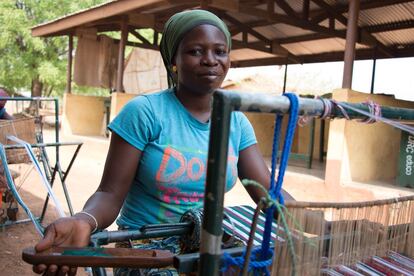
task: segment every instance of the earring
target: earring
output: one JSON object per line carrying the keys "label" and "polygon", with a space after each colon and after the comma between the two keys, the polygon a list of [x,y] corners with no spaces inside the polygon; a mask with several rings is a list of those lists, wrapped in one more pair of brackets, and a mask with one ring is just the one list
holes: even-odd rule
{"label": "earring", "polygon": [[172,71],[173,73],[177,73],[177,66],[175,65],[172,66]]}

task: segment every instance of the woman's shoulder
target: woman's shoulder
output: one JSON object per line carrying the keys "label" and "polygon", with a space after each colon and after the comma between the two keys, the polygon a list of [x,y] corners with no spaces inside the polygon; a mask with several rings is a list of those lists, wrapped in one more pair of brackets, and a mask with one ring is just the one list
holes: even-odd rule
{"label": "woman's shoulder", "polygon": [[145,105],[157,105],[166,101],[170,100],[172,91],[171,89],[168,89],[156,92],[137,96],[131,100],[127,103],[135,106],[138,105],[140,106]]}

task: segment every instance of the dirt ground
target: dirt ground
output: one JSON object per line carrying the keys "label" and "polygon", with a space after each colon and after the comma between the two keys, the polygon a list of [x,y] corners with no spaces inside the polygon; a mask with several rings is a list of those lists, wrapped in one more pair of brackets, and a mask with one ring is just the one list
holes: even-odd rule
{"label": "dirt ground", "polygon": [[[384,185],[380,187],[367,184],[354,183],[349,186],[330,188],[323,183],[323,170],[321,164],[316,164],[314,170],[308,170],[299,165],[290,167],[285,179],[285,187],[297,200],[316,201],[356,201],[390,197],[409,194],[411,190],[403,190]],[[74,211],[80,211],[84,203],[97,187],[101,176],[109,143],[107,138],[99,137],[63,136],[61,141],[82,141],[83,145],[66,181]],[[31,266],[21,260],[21,253],[24,248],[34,246],[40,237],[31,223],[23,223],[4,227],[0,232],[0,275],[32,275]],[[39,216],[46,192],[35,172],[24,165],[13,167],[22,174],[16,181],[23,198],[32,211]],[[226,195],[226,205],[253,204],[242,186],[238,183],[235,188]],[[62,167],[65,170],[75,150],[73,146],[61,147],[60,156]],[[67,213],[67,208],[60,183],[58,181],[53,188]],[[49,206],[45,220],[45,224],[58,217],[53,206]],[[52,130],[45,130],[45,142],[52,142],[54,136]],[[54,150],[50,148],[49,155],[52,162],[55,158]],[[27,218],[20,207],[19,218]],[[82,268],[77,275],[87,275]],[[117,229],[114,224],[109,229]],[[306,177],[303,173],[312,175]]]}

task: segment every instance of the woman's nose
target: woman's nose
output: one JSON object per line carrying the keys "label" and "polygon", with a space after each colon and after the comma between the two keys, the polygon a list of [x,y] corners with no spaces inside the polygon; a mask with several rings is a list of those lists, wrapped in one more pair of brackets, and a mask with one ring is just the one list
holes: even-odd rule
{"label": "woman's nose", "polygon": [[218,63],[217,59],[215,55],[212,51],[206,51],[205,54],[204,53],[201,63],[202,61],[202,65],[210,66],[214,66],[218,64]]}

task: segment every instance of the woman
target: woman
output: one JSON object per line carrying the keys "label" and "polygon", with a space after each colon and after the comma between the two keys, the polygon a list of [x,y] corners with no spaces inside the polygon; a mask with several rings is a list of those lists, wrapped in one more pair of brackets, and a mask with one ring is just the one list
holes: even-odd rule
{"label": "woman", "polygon": [[[113,133],[102,179],[99,188],[89,199],[85,205],[83,211],[70,218],[60,219],[48,226],[45,238],[36,245],[36,251],[42,251],[52,246],[87,246],[92,231],[105,228],[113,222],[121,209],[117,223],[122,228],[135,229],[149,223],[177,222],[182,214],[188,209],[204,207],[202,202],[205,182],[212,94],[222,84],[230,65],[231,36],[223,21],[210,12],[199,10],[192,10],[176,14],[166,23],[160,47],[161,52],[168,74],[170,88],[159,93],[137,97],[128,103],[109,127]],[[252,179],[268,186],[270,174],[257,147],[253,129],[245,116],[239,112],[233,112],[231,120],[231,128],[229,157],[227,177],[227,191],[235,184],[237,177]],[[56,272],[74,274],[75,268],[39,265],[33,269],[38,273],[48,270],[50,276]],[[257,202],[262,194],[258,188],[247,187],[249,194]]]}

